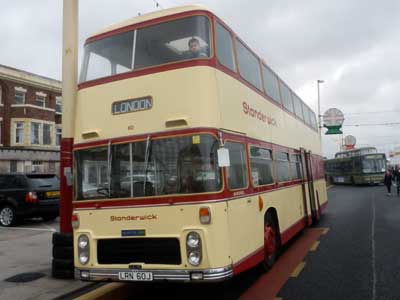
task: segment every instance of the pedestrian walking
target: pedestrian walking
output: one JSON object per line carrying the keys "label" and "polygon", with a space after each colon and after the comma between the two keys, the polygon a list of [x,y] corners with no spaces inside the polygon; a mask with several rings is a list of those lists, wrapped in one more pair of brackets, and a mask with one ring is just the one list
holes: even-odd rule
{"label": "pedestrian walking", "polygon": [[397,192],[397,196],[399,196],[400,190],[400,170],[398,165],[396,165],[394,170],[393,173],[393,180],[396,187]]}
{"label": "pedestrian walking", "polygon": [[385,172],[384,183],[384,184],[387,188],[388,194],[386,195],[391,196],[391,189],[393,177],[391,171],[389,169]]}

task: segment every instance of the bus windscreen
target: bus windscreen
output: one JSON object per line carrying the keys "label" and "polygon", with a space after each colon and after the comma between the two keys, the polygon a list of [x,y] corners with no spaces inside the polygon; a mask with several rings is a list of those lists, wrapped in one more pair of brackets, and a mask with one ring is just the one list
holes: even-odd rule
{"label": "bus windscreen", "polygon": [[80,83],[145,68],[179,61],[210,57],[210,28],[209,19],[205,16],[193,16],[136,29],[91,42],[85,45],[83,64],[81,70]]}
{"label": "bus windscreen", "polygon": [[222,187],[221,171],[217,162],[218,141],[214,136],[202,134],[198,135],[167,138],[141,141],[98,148],[79,150],[75,154],[77,169],[77,200],[136,197],[155,196],[174,194],[191,194],[220,191]]}

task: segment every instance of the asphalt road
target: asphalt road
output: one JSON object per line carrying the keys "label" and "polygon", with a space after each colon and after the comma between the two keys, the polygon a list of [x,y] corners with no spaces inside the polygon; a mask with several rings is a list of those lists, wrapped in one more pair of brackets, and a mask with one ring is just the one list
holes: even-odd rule
{"label": "asphalt road", "polygon": [[319,226],[328,227],[330,232],[322,239],[317,251],[309,253],[306,258],[306,265],[300,276],[296,278],[290,278],[278,295],[284,299],[308,300],[333,299],[369,299],[373,300],[400,299],[400,197],[395,196],[387,197],[383,186],[373,187],[363,186],[359,187],[335,186],[329,190],[329,201],[328,210]]}

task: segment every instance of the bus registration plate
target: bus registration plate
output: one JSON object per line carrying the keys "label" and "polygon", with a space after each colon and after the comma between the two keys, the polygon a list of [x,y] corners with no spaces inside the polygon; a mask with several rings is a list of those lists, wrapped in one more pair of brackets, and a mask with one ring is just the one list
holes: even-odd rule
{"label": "bus registration plate", "polygon": [[119,272],[118,274],[119,280],[126,281],[151,281],[153,280],[153,276],[152,272],[134,271],[128,271],[124,272]]}

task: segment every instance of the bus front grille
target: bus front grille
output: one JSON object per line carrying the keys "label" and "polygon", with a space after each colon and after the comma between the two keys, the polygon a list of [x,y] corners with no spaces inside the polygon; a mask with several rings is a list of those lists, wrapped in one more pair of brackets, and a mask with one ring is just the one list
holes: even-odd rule
{"label": "bus front grille", "polygon": [[181,265],[181,258],[179,240],[175,238],[120,238],[118,239],[104,239],[98,240],[97,247],[98,264],[127,264],[134,263],[157,264],[162,264]]}

